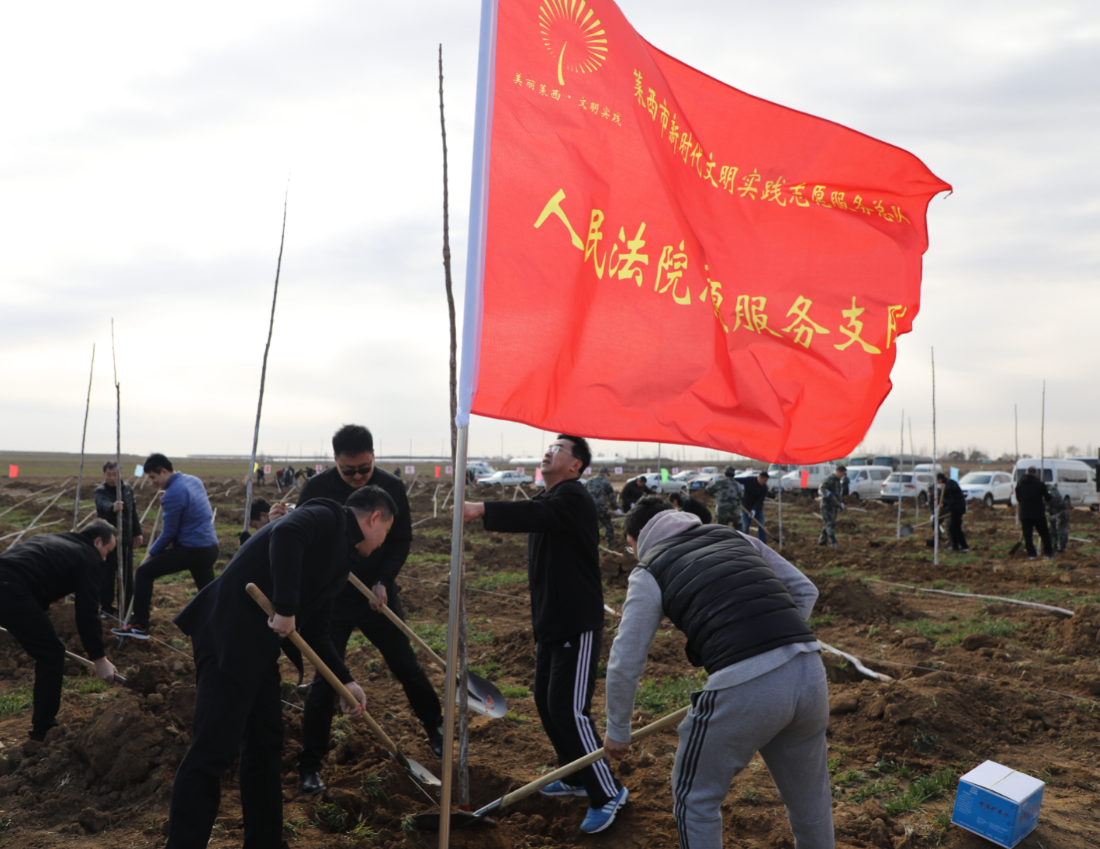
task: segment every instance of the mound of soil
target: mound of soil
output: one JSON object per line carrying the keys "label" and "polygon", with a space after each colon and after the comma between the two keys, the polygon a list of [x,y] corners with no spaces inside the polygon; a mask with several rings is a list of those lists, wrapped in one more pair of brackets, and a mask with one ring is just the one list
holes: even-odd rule
{"label": "mound of soil", "polygon": [[884,595],[876,593],[861,581],[849,577],[831,578],[816,574],[813,579],[820,593],[814,611],[815,615],[827,614],[846,618],[859,623],[888,623],[920,617],[919,612],[906,598],[894,593]]}

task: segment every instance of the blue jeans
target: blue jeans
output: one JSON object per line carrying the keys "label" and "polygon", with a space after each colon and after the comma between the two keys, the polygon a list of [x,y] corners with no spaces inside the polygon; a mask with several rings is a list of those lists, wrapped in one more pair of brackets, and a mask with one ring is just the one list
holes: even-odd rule
{"label": "blue jeans", "polygon": [[763,503],[761,502],[754,507],[751,512],[746,508],[742,507],[741,519],[742,530],[746,535],[750,533],[753,524],[752,519],[755,518],[759,523],[757,526],[757,536],[763,542],[767,543],[767,534],[764,528],[764,516]]}

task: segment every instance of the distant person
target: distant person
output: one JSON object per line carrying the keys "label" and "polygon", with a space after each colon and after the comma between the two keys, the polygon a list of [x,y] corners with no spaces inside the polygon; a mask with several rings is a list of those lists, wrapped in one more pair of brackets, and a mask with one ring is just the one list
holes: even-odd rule
{"label": "distant person", "polygon": [[767,543],[767,535],[764,522],[764,502],[768,495],[767,482],[769,478],[768,472],[762,470],[755,479],[750,479],[744,482],[741,520],[742,524],[742,531],[747,534],[751,532],[754,518],[757,526],[757,535],[761,542]]}
{"label": "distant person", "polygon": [[685,512],[690,513],[698,517],[703,525],[708,525],[712,523],[712,515],[708,509],[702,503],[686,493],[678,492],[674,492],[669,495],[669,501],[679,509]]}
{"label": "distant person", "polygon": [[963,530],[963,516],[967,510],[966,497],[956,480],[948,478],[944,473],[938,473],[936,477],[937,482],[941,488],[940,501],[940,509],[949,513],[948,533],[952,551],[963,553],[968,552],[969,548]]}
{"label": "distant person", "polygon": [[735,468],[727,465],[723,478],[714,481],[705,488],[705,492],[715,497],[716,501],[717,524],[724,525],[731,525],[738,529],[743,526],[742,513],[742,505],[744,494],[742,486],[735,478],[737,473]]}
{"label": "distant person", "polygon": [[99,611],[100,567],[116,546],[116,528],[107,522],[97,519],[80,532],[38,534],[0,553],[0,623],[35,661],[35,673],[30,738],[42,742],[49,729],[58,725],[56,716],[60,709],[66,649],[46,612],[52,601],[74,594],[76,626],[85,650],[99,678],[111,681],[117,670],[105,655]]}
{"label": "distant person", "polygon": [[258,464],[257,463],[255,470],[255,482],[257,486],[265,486],[265,474],[264,467]]}
{"label": "distant person", "polygon": [[819,643],[807,622],[819,592],[798,569],[762,543],[722,525],[700,525],[695,516],[670,511],[670,505],[655,497],[641,500],[625,519],[624,532],[640,563],[629,575],[628,591],[607,667],[605,751],[615,760],[629,753],[636,694],[654,637],[665,616],[686,636],[688,662],[707,671],[706,685],[691,695],[691,708],[681,724],[672,775],[673,810],[681,848],[722,849],[723,805],[734,779],[759,752],[778,789],[798,849],[834,849],[834,833],[828,762],[829,691]]}
{"label": "distant person", "polygon": [[144,544],[142,529],[136,506],[133,488],[124,482],[122,486],[122,498],[118,494],[117,484],[118,478],[116,461],[109,461],[103,465],[104,482],[95,489],[94,498],[98,518],[118,527],[119,523],[118,516],[122,513],[122,531],[121,542],[112,549],[100,567],[99,604],[102,612],[107,616],[116,615],[117,611],[114,601],[120,551],[124,568],[125,583],[121,594],[128,598],[132,592],[133,578],[133,561],[134,549]]}
{"label": "distant person", "polygon": [[197,589],[201,590],[215,579],[214,568],[219,552],[218,540],[213,523],[213,514],[204,485],[198,477],[174,471],[171,461],[164,454],[154,453],[145,460],[144,472],[156,486],[164,491],[161,497],[162,517],[162,534],[150,545],[146,557],[136,572],[132,615],[127,623],[111,630],[116,636],[145,640],[149,638],[150,612],[154,582],[158,577],[189,570]]}
{"label": "distant person", "polygon": [[1070,506],[1067,500],[1060,492],[1056,483],[1048,491],[1048,499],[1046,503],[1046,508],[1049,519],[1049,530],[1052,540],[1053,546],[1058,553],[1065,553],[1069,538]]}
{"label": "distant person", "polygon": [[610,469],[606,467],[601,467],[598,474],[592,477],[586,484],[588,490],[596,504],[598,521],[604,531],[607,544],[611,546],[614,536],[614,528],[611,516],[611,510],[618,509],[616,494],[610,480]]}
{"label": "distant person", "polygon": [[[594,500],[580,477],[592,460],[586,439],[562,434],[548,447],[540,465],[546,488],[527,502],[492,501],[463,503],[463,521],[468,522],[480,517],[487,532],[527,532],[527,560],[536,655],[534,674],[534,700],[544,729],[556,753],[559,767],[599,749],[599,733],[590,713],[604,630],[604,600],[599,561],[599,531]],[[565,779],[553,782],[541,790],[542,795],[587,798],[589,807],[580,831],[593,834],[609,827],[629,794],[603,758]]]}
{"label": "distant person", "polygon": [[400,467],[395,467],[393,474],[399,481],[402,477],[402,470]]}
{"label": "distant person", "polygon": [[1047,486],[1038,476],[1038,470],[1034,467],[1029,467],[1024,475],[1016,485],[1016,496],[1023,537],[1029,558],[1033,561],[1037,559],[1037,552],[1033,540],[1033,531],[1038,531],[1042,545],[1043,554],[1049,559],[1054,559],[1054,554],[1045,512],[1045,504],[1047,497]]}
{"label": "distant person", "polygon": [[822,530],[818,541],[819,545],[839,546],[835,531],[835,525],[838,512],[844,509],[843,497],[844,491],[844,482],[846,478],[846,466],[840,465],[835,469],[833,474],[826,477],[819,487],[819,507],[822,520]]}
{"label": "distant person", "polygon": [[624,513],[628,512],[642,496],[654,493],[646,485],[646,479],[644,475],[639,475],[638,477],[627,482],[624,486],[621,492],[621,508]]}
{"label": "distant person", "polygon": [[[400,618],[405,619],[397,578],[409,554],[412,537],[411,514],[405,488],[399,479],[376,467],[372,434],[365,426],[344,425],[332,437],[335,465],[310,479],[303,488],[296,512],[317,499],[329,499],[343,505],[352,495],[368,485],[383,490],[397,507],[392,529],[382,543],[368,555],[352,550],[345,566]],[[442,708],[438,696],[418,660],[407,636],[349,582],[334,601],[329,629],[336,650],[342,659],[356,627],[377,648],[392,674],[402,686],[415,716],[424,728],[433,755],[442,757]],[[329,684],[317,673],[309,687],[303,721],[303,744],[298,756],[299,790],[309,797],[327,789],[319,771],[329,748],[335,694]]]}
{"label": "distant person", "polygon": [[[394,520],[395,503],[384,491],[370,485],[353,493],[344,504],[321,498],[264,527],[243,546],[218,580],[201,590],[173,620],[193,640],[196,677],[192,739],[173,781],[168,827],[168,845],[175,849],[200,849],[207,846],[218,813],[223,773],[239,755],[238,775],[244,822],[244,846],[276,849],[283,846],[282,752],[285,740],[279,663],[280,640],[296,630],[350,692],[357,704],[342,703],[343,713],[356,718],[366,708],[365,694],[345,666],[328,633],[334,597],[345,587],[350,552],[354,549],[365,555],[381,545]],[[247,584],[254,583],[271,602],[275,614],[269,618],[246,591]]]}

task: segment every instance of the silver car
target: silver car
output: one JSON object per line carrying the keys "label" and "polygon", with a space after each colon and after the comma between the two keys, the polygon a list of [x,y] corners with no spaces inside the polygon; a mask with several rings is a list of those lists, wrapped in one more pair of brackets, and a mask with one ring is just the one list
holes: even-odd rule
{"label": "silver car", "polygon": [[883,502],[894,502],[902,498],[915,498],[920,506],[924,506],[928,504],[933,484],[933,475],[929,473],[894,472],[882,483],[880,497]]}
{"label": "silver car", "polygon": [[1012,478],[1010,472],[992,472],[977,471],[968,473],[959,481],[959,485],[967,499],[975,499],[983,501],[986,505],[991,507],[995,503],[1010,503],[1012,492]]}

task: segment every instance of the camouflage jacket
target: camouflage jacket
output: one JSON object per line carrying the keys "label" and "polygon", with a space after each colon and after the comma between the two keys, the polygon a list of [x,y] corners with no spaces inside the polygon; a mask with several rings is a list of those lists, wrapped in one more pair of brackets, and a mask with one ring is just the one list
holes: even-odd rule
{"label": "camouflage jacket", "polygon": [[1048,489],[1046,508],[1048,513],[1051,517],[1062,516],[1068,516],[1069,508],[1064,497],[1059,491],[1056,485]]}
{"label": "camouflage jacket", "polygon": [[601,474],[597,474],[586,483],[586,486],[596,503],[597,509],[615,509],[617,505],[616,493],[612,485],[608,479]]}
{"label": "camouflage jacket", "polygon": [[705,491],[716,498],[716,509],[722,513],[739,511],[742,503],[743,491],[740,483],[730,476],[714,481],[706,487]]}
{"label": "camouflage jacket", "polygon": [[819,487],[819,498],[823,507],[827,505],[833,509],[841,509],[843,505],[842,497],[843,495],[843,481],[835,476],[835,474],[829,474]]}

